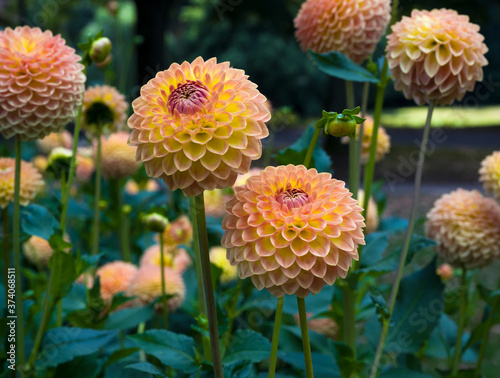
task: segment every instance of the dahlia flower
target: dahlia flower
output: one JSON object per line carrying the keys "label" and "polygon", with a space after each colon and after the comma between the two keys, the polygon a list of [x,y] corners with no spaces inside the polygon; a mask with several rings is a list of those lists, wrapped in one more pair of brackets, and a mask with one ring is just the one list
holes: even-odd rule
{"label": "dahlia flower", "polygon": [[90,87],[84,92],[82,115],[82,126],[92,134],[99,135],[103,132],[112,132],[122,130],[126,119],[126,113],[128,108],[128,104],[125,100],[125,98],[118,90],[110,86],[105,85]]}
{"label": "dahlia flower", "polygon": [[333,179],[329,173],[319,173],[314,169],[307,170],[304,166],[289,166],[268,167],[258,175],[250,178],[245,185],[235,188],[235,197],[225,205],[227,214],[223,220],[223,228],[225,232],[222,239],[222,244],[227,250],[227,256],[232,265],[237,265],[240,278],[250,277],[255,286],[260,290],[266,288],[275,296],[280,297],[286,294],[294,294],[300,297],[305,297],[310,293],[318,293],[325,284],[332,285],[338,276],[345,278],[353,259],[358,260],[357,246],[364,243],[362,210],[346,188],[344,181]]}
{"label": "dahlia flower", "polygon": [[460,189],[444,195],[435,202],[433,207],[427,215],[426,231],[428,236],[438,242],[438,253],[443,260],[455,266],[471,269],[486,266],[500,257],[500,207],[493,198],[484,198],[477,190],[470,191]]}
{"label": "dahlia flower", "polygon": [[402,90],[406,98],[414,100],[420,106],[435,100],[436,105],[450,105],[456,100],[461,100],[467,91],[472,91],[476,82],[483,80],[483,67],[488,63],[484,56],[488,49],[483,42],[484,38],[479,32],[479,26],[469,22],[469,17],[447,9],[435,9],[431,11],[413,10],[410,18],[403,16],[401,21],[392,26],[392,33],[388,37],[388,43],[386,49],[388,62],[391,74],[395,82],[395,90]]}
{"label": "dahlia flower", "polygon": [[296,37],[304,51],[309,50],[318,53],[324,53],[332,51],[337,51],[342,53],[358,64],[362,62],[372,54],[384,33],[389,22],[391,9],[390,0],[370,0],[366,1],[350,0],[307,0],[302,5],[294,21]]}
{"label": "dahlia flower", "polygon": [[224,192],[224,190],[219,189],[215,189],[211,191],[204,191],[204,195],[205,211],[206,215],[216,217],[222,217],[225,213],[225,209],[224,211],[225,204],[230,196]]}
{"label": "dahlia flower", "polygon": [[131,263],[120,261],[115,261],[102,265],[96,272],[96,276],[99,277],[100,287],[100,293],[104,302],[110,302],[116,294],[126,291],[137,271],[137,267]]}
{"label": "dahlia flower", "polygon": [[[192,262],[190,257],[184,248],[164,247],[164,261],[165,267],[171,268],[173,270],[180,273],[184,272],[187,268]],[[140,266],[154,266],[161,267],[161,260],[160,245],[153,245],[147,249],[143,254],[140,260]]]}
{"label": "dahlia flower", "polygon": [[251,168],[247,173],[239,175],[234,185],[234,186],[238,186],[245,185],[248,179],[253,176],[257,175],[263,170],[260,168]]}
{"label": "dahlia flower", "polygon": [[453,269],[450,264],[444,263],[446,264],[441,264],[436,270],[436,274],[441,277],[444,281],[448,280],[453,277],[454,273]]}
{"label": "dahlia flower", "polygon": [[212,247],[209,252],[210,258],[210,262],[216,266],[221,269],[222,272],[220,276],[220,281],[223,283],[227,283],[232,281],[237,278],[237,268],[231,264],[227,258],[227,253],[225,248],[221,247]]}
{"label": "dahlia flower", "polygon": [[487,193],[493,193],[494,197],[500,202],[500,151],[496,151],[491,154],[484,159],[481,163],[481,167],[479,171],[480,176],[479,181],[483,182],[483,185]]}
{"label": "dahlia flower", "polygon": [[82,59],[65,42],[59,35],[55,36],[49,31],[42,32],[41,28],[32,28],[25,26],[12,29],[8,27],[0,32],[0,133],[6,138],[17,136],[22,140],[33,140],[41,138],[53,132],[61,132],[68,122],[76,118],[78,107],[81,102],[86,78],[83,72],[84,66],[78,62]]}
{"label": "dahlia flower", "polygon": [[109,135],[108,137],[102,137],[101,157],[102,173],[106,179],[121,179],[132,175],[135,173],[139,166],[134,157],[135,152],[135,148],[127,145],[127,142],[129,134],[125,132],[118,132]]}
{"label": "dahlia flower", "polygon": [[133,102],[134,114],[129,118],[128,125],[133,129],[128,143],[137,147],[136,160],[144,162],[147,174],[151,177],[163,179],[170,190],[181,189],[186,196],[196,196],[207,190],[226,188],[233,186],[238,174],[247,173],[252,160],[258,159],[262,152],[261,140],[269,134],[265,122],[270,119],[270,114],[265,105],[266,98],[257,90],[257,85],[251,82],[242,70],[231,68],[228,62],[217,64],[215,57],[205,62],[200,56],[191,63],[185,62],[181,65],[174,63],[166,71],[160,72],[141,89],[141,96]]}
{"label": "dahlia flower", "polygon": [[147,192],[154,192],[160,189],[157,181],[153,179],[148,179],[144,188],[141,188],[138,183],[134,180],[132,179],[128,179],[125,185],[125,190],[129,195],[133,195],[137,194],[142,190],[146,191]]}
{"label": "dahlia flower", "polygon": [[[371,196],[368,203],[368,208],[366,213],[366,217],[367,217],[365,221],[366,225],[365,230],[365,234],[373,232],[377,230],[379,223],[378,209],[376,203]],[[358,190],[358,203],[362,206],[364,202],[364,190]]]}
{"label": "dahlia flower", "polygon": [[38,156],[33,157],[32,162],[33,166],[37,168],[40,172],[44,172],[46,169],[48,165],[48,160],[46,156],[40,155],[36,155]]}
{"label": "dahlia flower", "polygon": [[76,159],[77,163],[76,170],[76,174],[75,178],[80,182],[88,182],[94,172],[95,168],[94,160],[91,155],[92,155],[92,151],[87,151],[83,147],[77,150],[77,155]]}
{"label": "dahlia flower", "polygon": [[[27,241],[23,243],[23,254],[27,261],[28,261],[33,265],[43,267],[47,266],[49,261],[53,254],[53,250],[49,243],[49,241],[43,238],[33,235]],[[69,238],[67,235],[63,238],[69,242]]]}
{"label": "dahlia flower", "polygon": [[47,135],[43,138],[37,140],[37,146],[41,153],[48,155],[54,149],[58,147],[62,147],[68,149],[72,147],[73,138],[71,133],[66,130],[59,133],[51,133]]}
{"label": "dahlia flower", "polygon": [[[307,322],[309,330],[311,330],[315,332],[323,335],[330,339],[335,340],[338,338],[338,334],[339,328],[336,322],[332,318],[328,317],[310,319],[315,314],[311,313],[307,313],[307,317],[308,321]],[[299,313],[294,314],[295,321],[297,325],[300,325]]]}
{"label": "dahlia flower", "polygon": [[193,238],[193,232],[192,225],[188,217],[183,215],[178,218],[169,224],[165,229],[162,235],[165,246],[172,246],[174,247],[183,244],[188,245],[192,242]]}
{"label": "dahlia flower", "polygon": [[[137,297],[136,299],[132,300],[133,305],[144,305],[150,303],[154,300],[162,295],[161,268],[157,266],[150,265],[146,265],[139,268],[132,280],[127,291],[127,295]],[[184,282],[180,273],[166,267],[164,270],[165,282],[165,289],[166,295],[172,295],[167,302],[167,310],[171,312],[175,311],[184,301],[186,291]],[[161,309],[163,305],[161,300],[157,305],[157,309]]]}
{"label": "dahlia flower", "polygon": [[[25,161],[21,161],[20,184],[20,205],[27,206],[44,187],[44,182],[38,169],[33,166],[32,164]],[[5,208],[10,202],[14,202],[15,165],[15,159],[11,158],[0,158],[0,207]]]}

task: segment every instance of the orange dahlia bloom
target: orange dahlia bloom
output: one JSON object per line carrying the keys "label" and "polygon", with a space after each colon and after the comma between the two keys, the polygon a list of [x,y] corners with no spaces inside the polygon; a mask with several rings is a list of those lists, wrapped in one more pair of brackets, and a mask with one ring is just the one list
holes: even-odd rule
{"label": "orange dahlia bloom", "polygon": [[[20,184],[20,205],[27,206],[44,187],[44,182],[38,169],[34,167],[31,163],[25,161],[21,161]],[[0,207],[5,208],[9,203],[14,201],[15,166],[15,159],[11,158],[0,158]]]}
{"label": "orange dahlia bloom", "polygon": [[[144,305],[150,303],[154,300],[162,295],[161,268],[157,266],[150,265],[146,265],[139,268],[132,280],[127,291],[127,295],[138,297],[132,301],[134,305]],[[184,301],[186,290],[184,282],[180,273],[166,267],[164,270],[165,282],[165,294],[173,296],[167,302],[167,310],[171,312],[175,311]],[[162,308],[163,302],[159,302],[157,306],[158,310]]]}
{"label": "orange dahlia bloom", "polygon": [[183,215],[167,225],[162,235],[165,246],[170,246],[175,247],[182,244],[186,245],[190,245],[193,239],[193,232],[192,225],[188,217]]}
{"label": "orange dahlia bloom", "polygon": [[102,174],[107,179],[121,179],[133,175],[139,167],[139,165],[135,159],[135,148],[128,145],[127,142],[129,134],[125,132],[119,132],[108,135],[108,137],[102,137],[101,158]]}
{"label": "orange dahlia bloom", "polygon": [[88,131],[94,134],[98,135],[103,132],[112,132],[122,130],[126,120],[128,105],[123,95],[115,88],[107,85],[90,87],[84,92],[82,115],[82,126]]}
{"label": "orange dahlia bloom", "polygon": [[270,119],[270,114],[265,105],[266,98],[257,90],[257,85],[248,80],[248,76],[241,70],[230,68],[229,62],[217,64],[215,57],[205,62],[200,56],[191,63],[185,62],[181,65],[174,63],[165,71],[160,72],[141,89],[141,96],[133,102],[134,114],[129,118],[128,125],[133,129],[128,143],[138,147],[136,157],[138,161],[144,161],[148,176],[162,178],[170,190],[181,189],[186,196],[196,196],[207,190],[232,187],[238,174],[246,173],[250,167],[251,161],[260,157],[262,152],[261,140],[269,134],[265,122]]}
{"label": "orange dahlia bloom", "polygon": [[318,293],[325,284],[332,285],[338,276],[345,278],[353,259],[358,260],[357,246],[364,243],[362,210],[346,188],[344,181],[333,179],[329,173],[319,173],[314,169],[307,170],[304,166],[289,166],[268,167],[258,175],[250,178],[245,185],[235,188],[235,197],[225,206],[228,213],[224,218],[222,226],[225,232],[222,239],[222,245],[227,248],[227,256],[232,265],[237,265],[240,278],[250,277],[255,286],[260,290],[266,288],[274,295],[278,297],[291,293],[304,298],[310,293]]}
{"label": "orange dahlia bloom", "polygon": [[61,132],[68,122],[76,117],[79,104],[81,103],[86,78],[83,72],[84,66],[78,62],[82,59],[65,42],[59,35],[55,36],[49,31],[42,32],[40,28],[23,27],[7,28],[0,33],[0,132],[6,139],[16,135],[23,140],[32,140],[41,138],[53,132]]}
{"label": "orange dahlia bloom", "polygon": [[[192,263],[191,259],[186,250],[182,248],[178,249],[170,247],[166,247],[164,250],[164,261],[165,267],[168,267],[175,271],[180,273],[184,272],[187,268]],[[154,245],[146,249],[140,260],[140,267],[150,265],[161,267],[161,260],[160,245]]]}
{"label": "orange dahlia bloom", "polygon": [[486,266],[500,257],[500,207],[494,199],[484,197],[477,190],[470,191],[459,189],[443,196],[435,202],[434,206],[427,215],[426,229],[428,236],[438,242],[438,253],[442,259],[455,266],[471,269]]}
{"label": "orange dahlia bloom", "polygon": [[98,276],[100,283],[100,290],[101,296],[104,302],[110,302],[116,294],[126,291],[137,271],[137,267],[131,263],[120,261],[115,261],[113,262],[107,263],[100,267],[96,272],[96,276]]}
{"label": "orange dahlia bloom", "polygon": [[210,258],[210,262],[214,265],[221,269],[222,272],[220,276],[220,281],[223,283],[227,283],[233,281],[237,278],[237,268],[231,264],[227,257],[227,252],[225,248],[221,247],[212,247],[209,252]]}
{"label": "orange dahlia bloom", "polygon": [[304,51],[309,50],[319,53],[324,53],[332,51],[339,51],[358,64],[362,62],[374,52],[379,41],[384,34],[390,19],[391,6],[389,0],[369,0],[365,1],[353,0],[308,0],[303,3],[299,12],[294,21],[296,30],[295,35]]}
{"label": "orange dahlia bloom", "polygon": [[54,148],[61,147],[68,149],[72,148],[73,137],[71,133],[66,130],[59,133],[51,133],[41,139],[37,139],[37,145],[41,153],[48,155]]}
{"label": "orange dahlia bloom", "polygon": [[481,167],[479,171],[480,176],[479,181],[483,182],[483,185],[487,193],[493,193],[494,197],[500,202],[500,151],[496,151],[491,154],[484,159],[481,163]]}
{"label": "orange dahlia bloom", "polygon": [[436,105],[450,105],[456,100],[461,100],[467,91],[472,91],[476,82],[483,80],[483,67],[488,63],[484,56],[488,49],[483,42],[484,38],[479,32],[479,26],[469,22],[469,17],[447,9],[435,9],[431,11],[413,10],[410,18],[403,16],[401,21],[392,26],[392,34],[388,35],[387,57],[392,76],[395,82],[395,90],[402,90],[406,98],[412,99],[419,105],[435,101]]}

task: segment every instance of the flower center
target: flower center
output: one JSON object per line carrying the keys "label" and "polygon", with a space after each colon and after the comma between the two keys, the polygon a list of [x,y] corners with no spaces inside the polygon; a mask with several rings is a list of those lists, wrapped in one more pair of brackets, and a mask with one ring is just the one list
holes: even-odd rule
{"label": "flower center", "polygon": [[289,189],[282,191],[276,195],[276,201],[282,205],[286,204],[288,208],[297,208],[303,206],[309,202],[309,195],[304,191],[300,189]]}
{"label": "flower center", "polygon": [[174,110],[176,110],[181,114],[185,114],[187,115],[195,113],[202,110],[203,106],[208,100],[210,93],[208,88],[204,84],[199,81],[192,81],[188,80],[187,83],[180,84],[174,90],[172,85],[171,88],[171,93],[168,98],[167,104],[167,108],[171,114],[174,114]]}

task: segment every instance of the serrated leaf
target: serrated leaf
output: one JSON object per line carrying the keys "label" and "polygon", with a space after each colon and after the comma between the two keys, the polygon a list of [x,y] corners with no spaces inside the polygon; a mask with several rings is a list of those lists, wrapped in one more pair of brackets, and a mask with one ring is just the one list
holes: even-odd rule
{"label": "serrated leaf", "polygon": [[21,227],[22,231],[29,235],[32,235],[40,237],[46,240],[49,240],[59,226],[58,222],[52,214],[44,207],[37,204],[31,204],[21,209]]}
{"label": "serrated leaf", "polygon": [[128,308],[118,311],[116,311],[110,314],[104,325],[104,329],[112,330],[113,329],[118,329],[123,330],[132,328],[137,327],[141,323],[149,321],[153,317],[154,313],[154,305],[151,304],[146,306],[140,307]]}
{"label": "serrated leaf", "polygon": [[223,360],[224,363],[229,363],[242,360],[254,362],[259,362],[269,357],[271,349],[271,345],[268,339],[263,336],[259,333],[250,330],[238,329],[232,337]]}
{"label": "serrated leaf", "polygon": [[367,82],[378,83],[379,79],[367,70],[355,63],[343,54],[339,52],[334,51],[322,54],[313,52],[309,50],[309,53],[316,64],[320,71],[330,76],[336,77],[341,79],[359,82]]}

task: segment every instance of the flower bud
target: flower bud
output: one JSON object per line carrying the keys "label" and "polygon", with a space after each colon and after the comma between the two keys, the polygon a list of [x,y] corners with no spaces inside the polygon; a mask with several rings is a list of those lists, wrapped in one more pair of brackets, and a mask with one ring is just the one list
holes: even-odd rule
{"label": "flower bud", "polygon": [[92,61],[96,63],[102,63],[107,59],[110,54],[112,46],[111,41],[106,37],[101,37],[93,42],[90,49],[89,55]]}
{"label": "flower bud", "polygon": [[316,128],[323,128],[325,134],[328,134],[337,137],[346,137],[344,136],[354,137],[356,133],[356,125],[362,123],[365,119],[357,116],[360,110],[360,106],[353,109],[344,109],[340,114],[336,112],[330,112],[322,111],[322,117],[315,125]]}
{"label": "flower bud", "polygon": [[153,232],[162,233],[165,229],[169,223],[168,219],[162,215],[157,213],[152,213],[143,217],[143,221],[147,228]]}
{"label": "flower bud", "polygon": [[446,281],[453,277],[454,273],[453,269],[450,264],[445,263],[443,264],[442,264],[437,268],[436,273],[439,277],[440,276],[443,281]]}
{"label": "flower bud", "polygon": [[63,173],[66,177],[69,171],[71,160],[72,155],[72,151],[68,149],[61,147],[57,147],[52,150],[48,158],[47,166],[45,171],[53,173],[58,178],[63,177]]}

